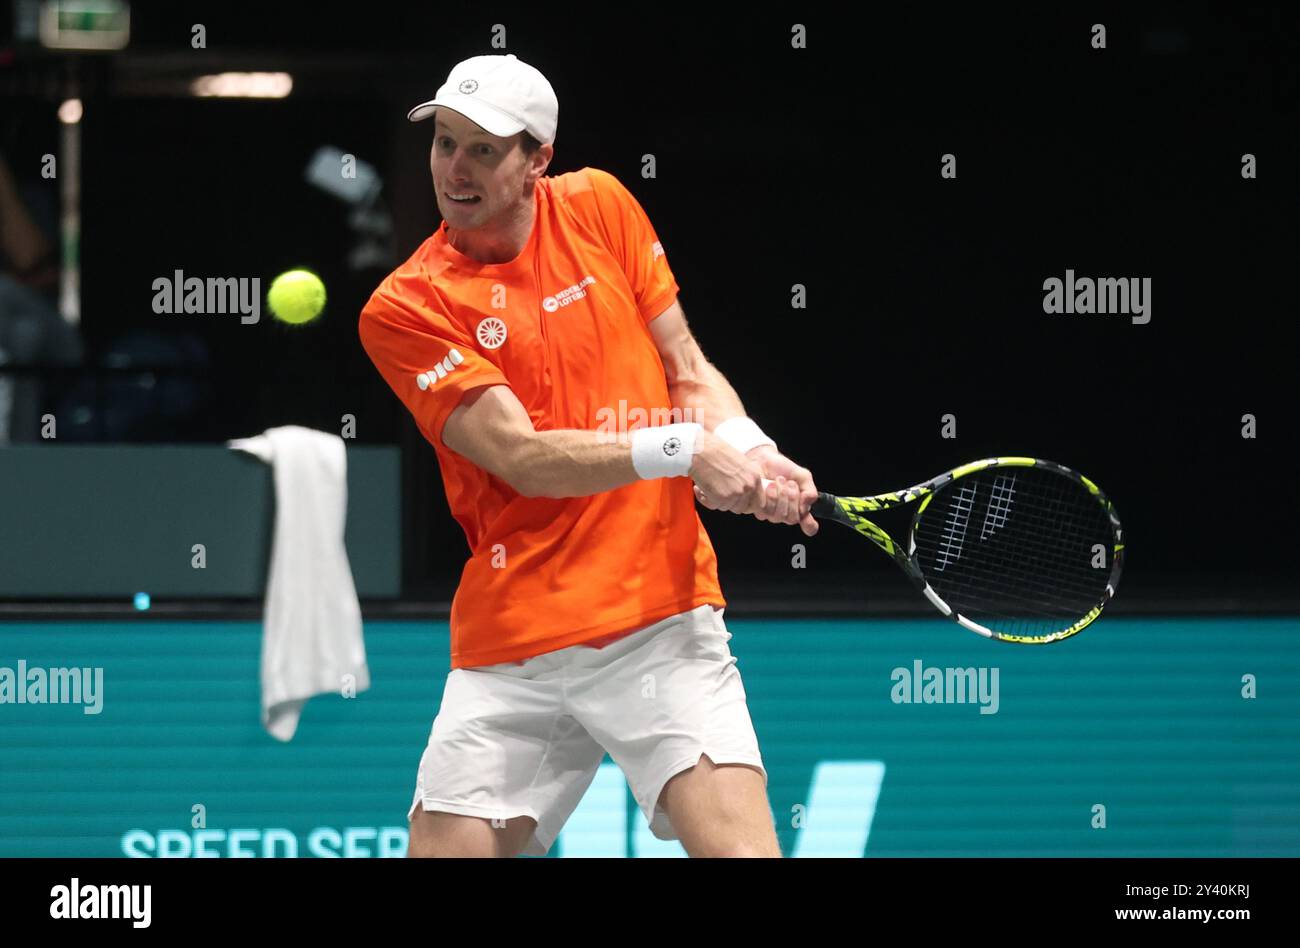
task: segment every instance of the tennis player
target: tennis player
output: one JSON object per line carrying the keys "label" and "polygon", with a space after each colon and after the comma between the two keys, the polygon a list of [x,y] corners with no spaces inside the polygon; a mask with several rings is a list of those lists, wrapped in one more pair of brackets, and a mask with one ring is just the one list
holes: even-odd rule
{"label": "tennis player", "polygon": [[419,765],[410,816],[410,856],[544,855],[588,788],[606,751],[621,768],[656,837],[679,840],[692,856],[780,856],[761,757],[726,628],[715,554],[694,503],[817,532],[809,511],[818,493],[809,471],[789,460],[746,414],[733,388],[705,358],[687,326],[666,255],[639,203],[614,176],[593,168],[544,178],[553,155],[559,104],[548,80],[513,55],[491,55],[459,62],[434,98],[411,109],[410,120],[435,118],[431,168],[442,225],[371,295],[358,327],[366,352],[436,450],[451,511],[464,530],[471,549],[451,609],[451,665],[441,705]]}

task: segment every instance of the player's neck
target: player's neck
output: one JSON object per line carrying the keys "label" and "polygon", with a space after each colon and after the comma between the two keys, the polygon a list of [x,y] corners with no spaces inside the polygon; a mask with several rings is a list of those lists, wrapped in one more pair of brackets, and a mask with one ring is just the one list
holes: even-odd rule
{"label": "player's neck", "polygon": [[484,264],[498,264],[511,262],[519,256],[528,242],[535,220],[537,199],[535,190],[527,201],[520,201],[508,218],[491,226],[469,230],[457,229],[448,225],[446,235],[448,241],[455,250],[472,259]]}

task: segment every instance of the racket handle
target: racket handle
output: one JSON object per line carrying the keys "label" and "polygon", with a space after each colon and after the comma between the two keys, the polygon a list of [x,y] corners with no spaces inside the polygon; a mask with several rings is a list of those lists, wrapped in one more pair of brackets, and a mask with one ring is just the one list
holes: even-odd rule
{"label": "racket handle", "polygon": [[836,499],[835,495],[824,492],[820,492],[816,501],[811,505],[810,512],[814,517],[831,517],[837,510]]}

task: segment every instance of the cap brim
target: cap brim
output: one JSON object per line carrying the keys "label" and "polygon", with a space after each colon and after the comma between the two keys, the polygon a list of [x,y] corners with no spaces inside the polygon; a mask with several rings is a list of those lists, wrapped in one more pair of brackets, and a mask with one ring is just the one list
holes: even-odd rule
{"label": "cap brim", "polygon": [[408,113],[408,120],[413,121],[420,121],[433,115],[438,107],[435,100],[430,100],[414,107]]}
{"label": "cap brim", "polygon": [[447,108],[460,114],[482,128],[490,134],[499,137],[509,137],[525,129],[524,123],[507,117],[490,106],[467,96],[448,96],[444,95],[420,104],[408,111],[408,121],[420,121],[434,115],[438,108]]}

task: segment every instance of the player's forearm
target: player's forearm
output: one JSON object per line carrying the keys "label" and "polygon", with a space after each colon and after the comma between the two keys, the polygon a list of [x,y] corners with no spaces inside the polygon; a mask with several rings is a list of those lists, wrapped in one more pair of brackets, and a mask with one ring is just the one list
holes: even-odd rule
{"label": "player's forearm", "polygon": [[631,446],[628,441],[615,441],[603,432],[568,429],[535,432],[527,440],[515,457],[515,476],[511,479],[516,489],[528,496],[557,498],[587,496],[621,487],[641,479],[633,465]]}
{"label": "player's forearm", "polygon": [[722,373],[706,360],[701,359],[693,376],[670,381],[668,386],[672,407],[682,410],[682,419],[697,422],[710,432],[727,419],[746,414],[743,405],[738,395]]}
{"label": "player's forearm", "polygon": [[[529,495],[555,498],[587,496],[621,487],[641,479],[632,461],[631,445],[629,439],[614,440],[608,433],[573,429],[534,432],[516,458],[514,483],[517,489]],[[693,376],[669,381],[671,407],[682,410],[680,421],[699,423],[703,428],[695,447],[696,453],[713,449],[709,444],[712,430],[723,421],[745,413],[741,400],[726,378],[706,360],[700,360]]]}

